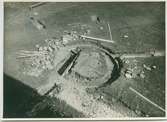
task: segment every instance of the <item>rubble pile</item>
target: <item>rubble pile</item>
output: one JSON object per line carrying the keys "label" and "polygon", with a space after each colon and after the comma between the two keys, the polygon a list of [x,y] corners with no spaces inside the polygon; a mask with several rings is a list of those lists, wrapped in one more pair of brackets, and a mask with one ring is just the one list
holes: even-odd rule
{"label": "rubble pile", "polygon": [[[75,24],[70,24],[67,26],[71,26],[72,30],[68,31],[69,30],[65,30],[60,38],[56,38],[54,37],[50,39],[45,39],[45,45],[43,46],[38,45],[40,44],[35,45],[36,49],[36,50],[34,51],[38,53],[34,56],[27,56],[27,54],[23,56],[18,52],[17,56],[22,65],[20,69],[23,74],[37,77],[42,74],[42,72],[47,70],[51,70],[55,67],[54,63],[56,55],[59,49],[60,49],[63,47],[64,47],[70,43],[77,41],[81,39],[85,39],[79,36],[79,34],[84,35],[89,34],[90,32],[90,27],[87,25],[86,24],[74,23]],[[43,53],[45,51],[46,53],[41,55],[42,51]],[[27,52],[34,52],[32,51],[28,51],[27,49]]]}
{"label": "rubble pile", "polygon": [[137,64],[137,60],[136,59],[132,60],[134,61],[126,60],[123,61],[125,65],[124,76],[128,79],[135,78],[139,77],[143,79],[146,77],[146,71],[151,71],[157,68],[155,65],[148,65],[144,64],[140,65]]}
{"label": "rubble pile", "polygon": [[[35,45],[36,49],[35,51],[26,51],[24,52],[29,52],[30,54],[28,55],[24,53],[25,54],[20,54],[20,50],[17,55],[18,55],[17,57],[21,63],[22,65],[21,69],[23,73],[23,74],[37,77],[42,74],[42,72],[46,70],[50,70],[54,68],[54,64],[55,52],[60,49],[59,48],[64,46],[61,40],[55,39],[46,39],[45,41],[46,45],[45,46],[41,46],[37,45],[36,46]],[[32,52],[36,52],[36,55],[32,55]],[[46,53],[41,53],[44,52]]]}

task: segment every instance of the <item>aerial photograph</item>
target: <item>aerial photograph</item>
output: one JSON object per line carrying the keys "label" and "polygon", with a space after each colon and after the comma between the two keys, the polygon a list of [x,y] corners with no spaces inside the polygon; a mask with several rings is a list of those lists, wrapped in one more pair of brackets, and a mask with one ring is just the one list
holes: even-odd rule
{"label": "aerial photograph", "polygon": [[165,105],[165,26],[165,2],[4,2],[4,46],[3,93],[3,118],[43,118],[59,118],[96,119],[125,119],[159,117],[165,117],[166,112]]}

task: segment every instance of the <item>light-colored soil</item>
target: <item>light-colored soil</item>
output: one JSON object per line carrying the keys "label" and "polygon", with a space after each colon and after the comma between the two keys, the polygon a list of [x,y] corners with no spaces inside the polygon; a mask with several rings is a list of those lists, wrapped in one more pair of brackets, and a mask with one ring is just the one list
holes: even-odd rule
{"label": "light-colored soil", "polygon": [[[112,103],[105,103],[103,96],[101,96],[95,93],[91,94],[87,93],[86,90],[87,87],[83,86],[82,83],[79,82],[75,79],[70,79],[68,80],[63,78],[59,78],[58,84],[62,87],[62,92],[61,90],[59,94],[54,94],[54,90],[52,93],[50,93],[51,96],[56,97],[61,100],[66,101],[67,104],[71,106],[75,109],[82,113],[87,117],[103,118],[120,117],[136,117],[137,115],[129,109],[118,102]],[[57,76],[53,75],[51,76],[52,78],[50,79],[57,79]]]}

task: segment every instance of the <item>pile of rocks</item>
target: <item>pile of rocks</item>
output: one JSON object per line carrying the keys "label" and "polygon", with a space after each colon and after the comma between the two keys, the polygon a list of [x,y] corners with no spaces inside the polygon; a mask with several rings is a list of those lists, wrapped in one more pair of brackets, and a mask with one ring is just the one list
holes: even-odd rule
{"label": "pile of rocks", "polygon": [[[27,55],[27,53],[23,55],[20,55],[20,53],[18,53],[17,57],[22,64],[21,69],[24,71],[22,71],[25,75],[29,75],[38,77],[44,70],[50,70],[54,68],[54,58],[57,50],[58,50],[62,47],[64,46],[62,40],[58,39],[46,39],[45,41],[46,45],[45,46],[41,46],[37,44],[36,47],[37,48],[36,51],[27,51],[25,52],[29,52],[31,55]],[[36,55],[32,55],[32,53],[32,52],[36,52]],[[43,53],[44,52],[46,53]]]}
{"label": "pile of rocks", "polygon": [[[129,65],[129,67],[124,70],[124,76],[128,79],[139,77],[143,79],[146,77],[145,71],[146,72],[147,71],[151,71],[156,69],[157,67],[155,65],[151,65],[149,66],[145,64],[141,65],[143,66],[138,66],[135,59],[135,62],[131,62],[128,60],[126,60],[122,62],[124,62],[124,63]],[[135,64],[134,65],[134,66],[131,65]]]}
{"label": "pile of rocks", "polygon": [[[74,29],[70,31],[64,31],[64,32],[60,38],[55,38],[47,39],[43,40],[45,41],[45,45],[43,46],[38,45],[40,44],[35,45],[36,49],[35,51],[25,51],[30,53],[35,52],[36,52],[35,56],[30,54],[29,55],[25,54],[20,56],[20,54],[17,56],[19,60],[22,64],[21,69],[24,71],[20,71],[27,75],[35,76],[37,77],[45,70],[50,70],[54,68],[54,59],[58,50],[63,47],[64,47],[69,43],[76,41],[80,39],[79,34],[81,34]],[[87,30],[87,25],[84,25],[81,24],[77,25],[81,31],[82,34],[85,34],[90,33],[90,30]],[[42,53],[45,52],[47,53]]]}

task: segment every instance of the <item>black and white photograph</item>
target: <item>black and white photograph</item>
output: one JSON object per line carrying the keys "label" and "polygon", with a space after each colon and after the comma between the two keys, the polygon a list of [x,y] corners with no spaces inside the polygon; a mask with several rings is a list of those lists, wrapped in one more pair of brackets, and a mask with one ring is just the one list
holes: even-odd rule
{"label": "black and white photograph", "polygon": [[146,119],[159,117],[166,118],[166,103],[165,62],[165,43],[165,1],[153,2],[99,2],[93,1],[91,2],[4,2],[4,36],[3,45],[4,49],[3,64],[3,119],[15,119],[19,118],[30,119],[38,118],[45,119],[49,118],[56,119],[60,118],[65,119],[118,119],[122,120],[127,119],[142,118]]}

